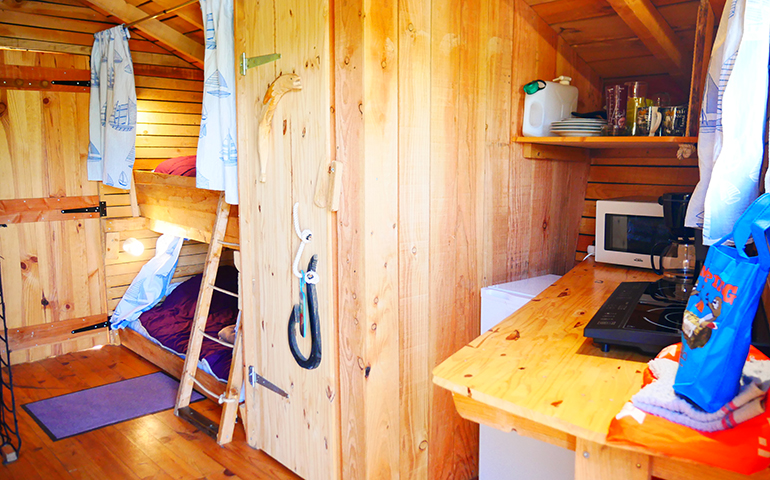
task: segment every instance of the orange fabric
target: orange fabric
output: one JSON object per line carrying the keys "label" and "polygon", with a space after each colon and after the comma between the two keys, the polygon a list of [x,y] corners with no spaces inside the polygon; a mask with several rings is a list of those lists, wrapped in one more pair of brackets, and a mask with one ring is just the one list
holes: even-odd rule
{"label": "orange fabric", "polygon": [[[650,414],[646,414],[641,424],[629,414],[620,419],[612,418],[607,437],[608,442],[644,447],[677,457],[690,459],[698,462],[748,475],[770,467],[770,416],[767,411],[761,415],[730,429],[711,433],[702,432],[680,425]],[[665,348],[657,358],[667,358],[678,361],[681,348],[681,344]],[[760,360],[769,360],[766,356],[752,346],[747,359]],[[648,368],[644,373],[644,385],[655,380]]]}

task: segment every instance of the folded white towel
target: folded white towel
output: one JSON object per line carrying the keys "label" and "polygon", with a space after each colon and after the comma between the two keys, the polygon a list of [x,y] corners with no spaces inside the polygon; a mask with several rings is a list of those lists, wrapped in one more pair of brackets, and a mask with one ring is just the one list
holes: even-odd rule
{"label": "folded white towel", "polygon": [[676,394],[673,387],[679,363],[669,359],[659,358],[649,362],[649,368],[657,380],[641,389],[632,399],[632,403],[641,410],[697,430],[711,432],[727,429],[761,414],[765,408],[765,397],[770,381],[770,361],[748,361],[744,367],[742,382],[738,395],[730,402],[714,413],[706,412]]}

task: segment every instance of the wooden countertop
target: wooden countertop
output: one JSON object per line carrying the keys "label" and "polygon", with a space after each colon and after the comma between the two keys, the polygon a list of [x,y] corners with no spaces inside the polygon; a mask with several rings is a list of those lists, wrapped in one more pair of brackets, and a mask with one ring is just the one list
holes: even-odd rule
{"label": "wooden countertop", "polygon": [[642,374],[649,357],[628,350],[614,349],[605,354],[583,335],[583,328],[621,281],[655,281],[659,276],[645,270],[605,266],[589,260],[583,262],[507,319],[460,350],[434,369],[434,383],[457,394],[547,427],[598,443],[604,443],[610,421],[623,405],[641,386]]}
{"label": "wooden countertop", "polygon": [[576,451],[575,476],[576,480],[647,480],[660,477],[669,480],[770,480],[770,469],[748,477],[688,460],[669,457],[649,449],[606,444],[606,435],[611,420],[641,386],[642,374],[649,357],[629,350],[613,349],[605,354],[583,335],[583,328],[621,281],[650,281],[660,278],[649,271],[601,265],[589,260],[583,262],[511,316],[454,354],[434,369],[434,383],[452,392],[455,405],[461,416],[472,421],[538,439]]}

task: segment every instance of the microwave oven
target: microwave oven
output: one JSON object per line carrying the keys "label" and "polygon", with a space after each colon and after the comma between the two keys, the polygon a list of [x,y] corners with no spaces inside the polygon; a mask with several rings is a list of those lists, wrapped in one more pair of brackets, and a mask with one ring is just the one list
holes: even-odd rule
{"label": "microwave oven", "polygon": [[596,223],[595,256],[598,262],[645,268],[651,268],[651,253],[655,244],[669,242],[669,229],[665,226],[662,205],[658,204],[657,197],[624,197],[605,200],[597,200],[596,205]]}

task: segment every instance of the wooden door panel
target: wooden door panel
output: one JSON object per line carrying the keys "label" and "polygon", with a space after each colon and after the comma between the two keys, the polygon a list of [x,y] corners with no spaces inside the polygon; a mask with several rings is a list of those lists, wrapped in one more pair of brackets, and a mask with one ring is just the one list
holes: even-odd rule
{"label": "wooden door panel", "polygon": [[[55,335],[40,335],[40,343],[34,342],[35,332],[50,331],[52,324],[86,317],[96,323],[106,318],[104,271],[100,222],[98,218],[48,221],[42,216],[43,221],[28,223],[10,223],[0,230],[0,251],[6,312],[13,363],[31,361],[107,343],[109,335],[104,331],[71,338],[65,328]],[[97,182],[87,181],[86,160],[88,141],[88,93],[0,89],[0,102],[6,106],[0,120],[0,196],[0,200],[27,199],[53,199],[98,195]],[[14,339],[23,338],[25,348],[14,351]],[[12,61],[13,56],[6,51],[2,60]]]}
{"label": "wooden door panel", "polygon": [[[254,2],[239,0],[236,4],[236,54],[243,52],[249,57],[274,52],[281,52],[281,60],[248,70],[247,76],[236,75],[238,117],[255,119],[239,123],[240,226],[242,265],[241,277],[244,286],[243,329],[246,344],[257,348],[245,352],[245,364],[255,366],[258,373],[287,392],[288,400],[263,387],[257,387],[246,395],[249,409],[257,415],[252,443],[304,478],[313,479],[340,478],[340,441],[336,319],[334,315],[334,290],[331,213],[328,208],[317,206],[314,201],[320,189],[328,187],[323,181],[329,166],[331,129],[330,124],[330,23],[328,2],[306,2],[301,0]],[[299,227],[313,231],[312,240],[304,249],[299,268],[305,270],[312,255],[317,253],[320,282],[317,286],[323,357],[317,369],[306,370],[298,366],[288,349],[287,326],[293,305],[299,303],[299,281],[292,273],[292,265],[299,243],[292,221],[292,206],[299,202]],[[259,107],[268,85],[283,73],[296,73],[301,79],[302,91],[286,93],[275,110],[266,168],[266,183],[258,181],[260,162],[256,144]],[[310,349],[300,336],[301,350],[306,356]]]}

